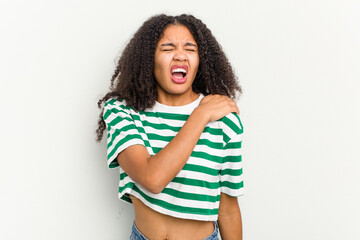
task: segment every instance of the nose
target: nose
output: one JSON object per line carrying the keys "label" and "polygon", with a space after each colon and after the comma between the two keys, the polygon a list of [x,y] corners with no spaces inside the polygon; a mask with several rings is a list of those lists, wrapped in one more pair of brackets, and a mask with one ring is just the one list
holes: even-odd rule
{"label": "nose", "polygon": [[174,60],[181,61],[186,61],[187,59],[187,57],[184,51],[185,50],[182,50],[180,49],[176,51],[174,56]]}

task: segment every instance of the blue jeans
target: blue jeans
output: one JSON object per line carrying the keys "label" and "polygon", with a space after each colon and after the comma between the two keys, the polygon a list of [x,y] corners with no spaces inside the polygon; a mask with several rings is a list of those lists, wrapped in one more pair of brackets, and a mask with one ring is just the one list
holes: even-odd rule
{"label": "blue jeans", "polygon": [[[137,228],[134,221],[132,229],[132,232],[130,238],[130,240],[148,240]],[[215,228],[212,234],[203,240],[219,240],[218,235],[219,230],[218,225],[216,221],[214,221],[214,226]]]}

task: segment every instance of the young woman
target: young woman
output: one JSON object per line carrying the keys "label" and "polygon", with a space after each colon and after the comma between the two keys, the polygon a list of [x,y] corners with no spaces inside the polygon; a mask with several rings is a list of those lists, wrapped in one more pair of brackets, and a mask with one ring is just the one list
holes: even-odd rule
{"label": "young woman", "polygon": [[123,52],[111,81],[111,90],[98,102],[99,108],[105,103],[100,116],[97,132],[98,142],[102,139],[104,130],[107,129],[108,166],[112,168],[120,166],[119,198],[132,203],[135,211],[135,221],[130,239],[184,239],[188,240],[217,239],[219,230],[223,240],[242,239],[242,229],[241,216],[237,200],[243,189],[241,159],[241,138],[243,129],[238,115],[239,110],[233,98],[241,91],[228,60],[208,28],[198,19],[190,15],[171,16],[157,15],[146,21],[133,37]]}

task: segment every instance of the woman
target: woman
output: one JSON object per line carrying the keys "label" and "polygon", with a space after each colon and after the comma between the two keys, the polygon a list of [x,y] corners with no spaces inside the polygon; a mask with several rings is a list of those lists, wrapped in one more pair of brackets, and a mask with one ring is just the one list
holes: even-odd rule
{"label": "woman", "polygon": [[145,22],[135,34],[123,52],[111,81],[111,90],[98,102],[99,108],[105,103],[99,121],[97,132],[98,142],[102,139],[103,131],[107,129],[108,164],[110,168],[120,166],[119,198],[132,203],[135,211],[135,218],[131,239],[184,239],[188,240],[217,239],[219,229],[223,240],[242,239],[242,229],[241,216],[237,200],[243,189],[241,161],[241,146],[242,126],[238,115],[240,110],[232,99],[241,91],[228,60],[208,28],[198,19],[190,15],[171,16],[157,15]]}

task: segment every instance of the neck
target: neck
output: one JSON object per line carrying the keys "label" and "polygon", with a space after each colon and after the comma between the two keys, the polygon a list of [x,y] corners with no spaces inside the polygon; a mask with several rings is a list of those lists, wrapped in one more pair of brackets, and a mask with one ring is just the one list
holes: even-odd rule
{"label": "neck", "polygon": [[182,94],[159,94],[158,92],[158,96],[157,101],[162,104],[170,106],[181,106],[186,105],[198,99],[199,95],[196,93],[192,91],[189,91],[189,92]]}

